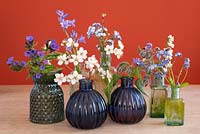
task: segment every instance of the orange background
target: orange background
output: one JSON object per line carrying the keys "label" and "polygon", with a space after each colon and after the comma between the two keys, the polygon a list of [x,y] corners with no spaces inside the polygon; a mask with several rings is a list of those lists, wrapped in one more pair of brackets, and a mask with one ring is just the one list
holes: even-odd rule
{"label": "orange background", "polygon": [[[137,57],[137,45],[145,46],[146,42],[150,42],[154,45],[165,47],[165,42],[169,33],[175,36],[175,50],[183,52],[184,56],[191,58],[191,66],[187,80],[191,83],[200,83],[199,74],[199,65],[200,41],[200,0],[78,0],[5,0],[1,0],[0,5],[0,14],[1,19],[0,24],[0,41],[1,45],[0,50],[0,59],[1,67],[0,84],[31,84],[33,81],[26,79],[27,72],[24,71],[20,73],[10,71],[8,67],[5,63],[8,57],[13,56],[17,59],[24,59],[24,44],[26,35],[33,35],[41,47],[47,39],[55,39],[60,43],[65,36],[57,21],[57,16],[55,12],[58,8],[70,14],[69,19],[76,18],[76,30],[80,33],[86,35],[88,26],[95,22],[101,21],[101,13],[107,13],[106,22],[106,27],[110,30],[116,30],[120,32],[122,36],[124,45],[125,45],[124,55],[120,61],[132,61],[132,57]],[[87,44],[84,46],[91,54],[93,53],[99,56],[99,54],[95,47],[97,43],[95,39],[87,40]],[[115,65],[119,62],[113,56],[113,64]],[[178,68],[175,69],[177,72]]]}

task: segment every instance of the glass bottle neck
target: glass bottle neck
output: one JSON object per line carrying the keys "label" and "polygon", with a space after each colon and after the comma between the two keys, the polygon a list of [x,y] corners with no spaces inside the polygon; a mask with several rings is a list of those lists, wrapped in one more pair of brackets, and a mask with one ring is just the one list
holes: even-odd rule
{"label": "glass bottle neck", "polygon": [[100,66],[105,70],[109,70],[111,65],[111,55],[110,54],[106,54],[106,52],[104,51],[100,51],[101,56],[100,59]]}
{"label": "glass bottle neck", "polygon": [[121,78],[121,87],[126,88],[133,87],[133,78],[126,77],[122,77],[124,78]]}
{"label": "glass bottle neck", "polygon": [[166,85],[165,84],[164,77],[158,77],[154,76],[153,81],[152,87],[153,86],[158,86],[162,87]]}
{"label": "glass bottle neck", "polygon": [[84,91],[91,91],[93,89],[92,85],[92,81],[89,79],[82,79],[80,80],[79,81],[79,90]]}
{"label": "glass bottle neck", "polygon": [[180,97],[180,88],[171,88],[171,98],[174,99],[179,99]]}

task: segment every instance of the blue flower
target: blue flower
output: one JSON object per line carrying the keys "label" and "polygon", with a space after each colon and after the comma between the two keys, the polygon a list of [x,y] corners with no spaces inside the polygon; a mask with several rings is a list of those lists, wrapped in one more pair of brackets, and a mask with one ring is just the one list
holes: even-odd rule
{"label": "blue flower", "polygon": [[[44,58],[44,52],[40,51],[42,52],[38,52],[38,56],[42,58],[43,56]],[[33,55],[34,55],[34,54],[33,53]]]}
{"label": "blue flower", "polygon": [[17,61],[13,61],[12,65],[15,67],[19,65],[19,62]]}
{"label": "blue flower", "polygon": [[142,61],[138,58],[133,58],[133,62],[137,65],[142,66],[144,65],[143,61]]}
{"label": "blue flower", "polygon": [[66,45],[66,51],[71,52],[72,48],[72,46],[68,47]]}
{"label": "blue flower", "polygon": [[77,38],[77,32],[74,30],[72,30],[70,34],[71,38],[73,38],[73,39]]}
{"label": "blue flower", "polygon": [[92,37],[92,36],[95,32],[96,28],[93,26],[89,26],[88,29],[87,34],[89,39],[90,38]]}
{"label": "blue flower", "polygon": [[152,43],[147,43],[145,47],[146,52],[147,51],[150,51],[152,48]]}
{"label": "blue flower", "polygon": [[161,62],[162,66],[165,66],[170,63],[170,60],[166,59],[168,60],[162,60]]}
{"label": "blue flower", "polygon": [[66,28],[66,29],[71,26],[74,27],[75,27],[75,26],[74,22],[75,24],[75,19],[71,20],[65,20],[60,22],[62,28]]}
{"label": "blue flower", "polygon": [[118,31],[114,31],[114,39],[121,40],[122,40],[122,39]]}
{"label": "blue flower", "polygon": [[30,57],[31,56],[31,52],[29,51],[25,51],[24,55],[27,57]]}
{"label": "blue flower", "polygon": [[176,52],[174,56],[177,57],[181,57],[182,55],[182,53],[178,52],[177,53]]}
{"label": "blue flower", "polygon": [[25,61],[21,61],[21,66],[24,67],[26,66],[26,62]]}
{"label": "blue flower", "polygon": [[35,78],[38,78],[39,79],[42,75],[39,73],[38,72],[35,76]]}
{"label": "blue flower", "polygon": [[92,26],[98,28],[102,28],[102,25],[99,23],[93,23]]}
{"label": "blue flower", "polygon": [[189,58],[185,58],[184,61],[184,65],[182,66],[186,69],[188,69],[190,66],[190,59]]}
{"label": "blue flower", "polygon": [[148,70],[147,68],[148,72],[150,72],[156,68],[157,66],[157,64],[150,64],[152,65],[148,66]]}
{"label": "blue flower", "polygon": [[57,45],[56,40],[52,40],[49,48],[51,49],[49,50],[56,51],[59,49],[58,43]]}
{"label": "blue flower", "polygon": [[10,57],[10,59],[9,57],[7,61],[6,64],[11,65],[14,60],[14,57]]}
{"label": "blue flower", "polygon": [[84,43],[86,43],[85,38],[82,34],[77,41],[78,42],[86,44]]}
{"label": "blue flower", "polygon": [[41,65],[40,68],[40,70],[44,70],[45,69],[45,65]]}
{"label": "blue flower", "polygon": [[26,36],[26,41],[31,42],[35,39],[34,38],[33,36]]}
{"label": "blue flower", "polygon": [[160,79],[161,78],[166,76],[166,74],[162,72],[155,72],[154,75],[155,77]]}
{"label": "blue flower", "polygon": [[59,17],[58,20],[59,22],[63,22],[65,18],[69,16],[69,14],[64,14],[64,11],[60,10],[57,10],[56,12]]}
{"label": "blue flower", "polygon": [[161,59],[161,57],[164,53],[164,51],[163,50],[159,50],[158,52],[157,50],[156,57],[159,59]]}

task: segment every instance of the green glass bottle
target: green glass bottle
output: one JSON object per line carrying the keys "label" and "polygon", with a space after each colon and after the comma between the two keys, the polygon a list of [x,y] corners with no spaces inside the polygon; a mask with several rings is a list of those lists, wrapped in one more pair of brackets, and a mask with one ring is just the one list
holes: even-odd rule
{"label": "green glass bottle", "polygon": [[180,88],[172,88],[171,91],[171,97],[166,99],[165,104],[165,116],[164,123],[168,126],[179,126],[184,125],[184,102],[182,98],[180,98]]}
{"label": "green glass bottle", "polygon": [[164,118],[164,113],[165,101],[167,97],[167,87],[164,82],[164,77],[158,77],[154,76],[153,83],[151,86],[151,90],[150,107],[150,117],[153,118]]}

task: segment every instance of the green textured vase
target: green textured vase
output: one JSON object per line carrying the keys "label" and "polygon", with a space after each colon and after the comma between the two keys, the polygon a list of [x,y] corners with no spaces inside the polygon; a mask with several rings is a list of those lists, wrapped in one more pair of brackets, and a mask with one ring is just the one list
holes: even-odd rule
{"label": "green textured vase", "polygon": [[164,118],[165,106],[165,101],[167,97],[167,87],[164,83],[164,77],[159,78],[155,77],[154,78],[153,83],[151,87],[151,91],[150,106],[150,117],[153,118]]}
{"label": "green textured vase", "polygon": [[57,83],[53,82],[53,78],[46,78],[44,77],[40,79],[34,79],[34,83],[35,83],[30,95],[30,121],[34,123],[43,124],[47,124],[56,123],[64,120],[64,97],[63,92],[61,88]]}
{"label": "green textured vase", "polygon": [[182,100],[179,96],[180,89],[178,88],[174,88],[176,89],[171,89],[171,97],[166,99],[165,106],[165,118],[164,123],[168,126],[179,126],[184,125],[184,103],[183,98]]}

